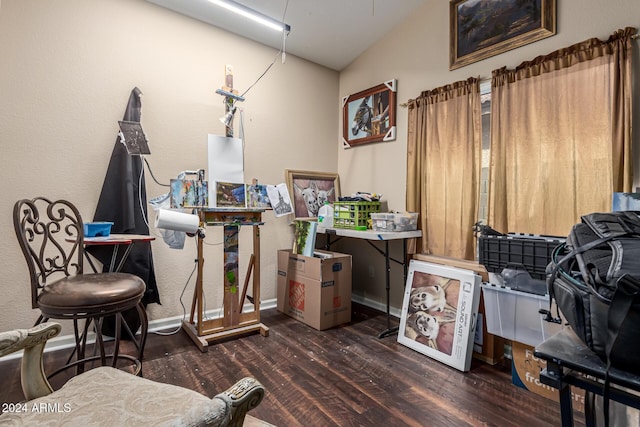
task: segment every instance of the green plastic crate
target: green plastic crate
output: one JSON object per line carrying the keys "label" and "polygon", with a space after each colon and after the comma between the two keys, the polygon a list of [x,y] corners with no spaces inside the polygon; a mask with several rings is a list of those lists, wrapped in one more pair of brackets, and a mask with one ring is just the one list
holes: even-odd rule
{"label": "green plastic crate", "polygon": [[346,202],[333,202],[334,214],[334,221],[333,225],[335,228],[356,229],[366,229],[371,228],[370,215],[372,213],[380,212],[380,201],[370,202]]}

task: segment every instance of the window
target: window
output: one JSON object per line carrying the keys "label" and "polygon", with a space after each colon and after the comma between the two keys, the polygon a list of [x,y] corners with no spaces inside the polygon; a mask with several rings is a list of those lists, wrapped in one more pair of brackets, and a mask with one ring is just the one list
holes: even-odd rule
{"label": "window", "polygon": [[487,79],[480,82],[481,106],[482,144],[482,154],[480,192],[478,218],[483,224],[487,224],[488,208],[489,169],[490,159],[490,153],[491,101],[491,80]]}

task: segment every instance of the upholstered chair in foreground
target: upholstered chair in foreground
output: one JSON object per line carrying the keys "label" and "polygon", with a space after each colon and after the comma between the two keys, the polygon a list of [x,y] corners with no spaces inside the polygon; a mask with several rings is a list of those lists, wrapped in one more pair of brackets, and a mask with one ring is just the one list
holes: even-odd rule
{"label": "upholstered chair in foreground", "polygon": [[264,398],[264,388],[257,380],[247,377],[239,381],[235,385],[211,399],[196,392],[185,388],[156,382],[136,376],[113,367],[104,366],[89,370],[72,378],[58,390],[53,391],[44,373],[42,356],[46,340],[59,334],[61,326],[53,322],[46,322],[32,328],[0,332],[0,357],[19,350],[24,350],[21,367],[21,379],[23,391],[27,401],[16,405],[15,410],[0,415],[0,426],[103,426],[107,425],[158,426],[241,426],[248,411],[256,407]]}

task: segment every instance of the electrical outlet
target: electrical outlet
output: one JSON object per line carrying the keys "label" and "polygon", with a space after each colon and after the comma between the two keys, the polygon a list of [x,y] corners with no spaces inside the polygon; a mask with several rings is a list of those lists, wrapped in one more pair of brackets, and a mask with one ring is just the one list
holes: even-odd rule
{"label": "electrical outlet", "polygon": [[368,268],[369,276],[370,278],[374,278],[374,269],[373,265],[369,265]]}

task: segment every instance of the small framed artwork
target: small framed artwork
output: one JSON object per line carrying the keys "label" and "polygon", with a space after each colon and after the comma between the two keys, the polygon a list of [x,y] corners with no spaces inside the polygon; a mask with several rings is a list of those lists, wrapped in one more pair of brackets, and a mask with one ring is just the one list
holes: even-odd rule
{"label": "small framed artwork", "polygon": [[208,207],[208,181],[176,179],[170,179],[170,208],[187,208]]}
{"label": "small framed artwork", "polygon": [[289,190],[289,194],[293,197],[292,201],[295,220],[317,220],[319,208],[327,201],[332,202],[336,201],[340,196],[340,185],[338,173],[315,172],[311,171],[292,170],[286,169],[286,182]]}
{"label": "small framed artwork", "polygon": [[315,249],[316,238],[316,234],[318,223],[314,221],[296,220],[294,223],[294,243],[292,253],[312,257]]}
{"label": "small framed artwork", "polygon": [[284,182],[277,185],[268,185],[266,190],[269,198],[270,204],[275,216],[279,217],[292,214],[294,213],[292,204],[287,185]]}
{"label": "small framed artwork", "polygon": [[556,0],[535,0],[482,2],[478,0],[450,0],[450,71],[461,67],[534,42],[556,34]]}
{"label": "small framed artwork", "polygon": [[398,337],[398,342],[423,354],[464,372],[468,371],[471,363],[480,294],[480,277],[472,271],[415,260],[411,260],[408,274],[401,315]]}
{"label": "small framed artwork", "polygon": [[246,196],[245,198],[246,191],[244,183],[235,183],[216,181],[215,183],[216,207],[221,208],[228,208],[241,209],[246,208]]}
{"label": "small framed artwork", "polygon": [[396,103],[397,81],[393,79],[346,97],[342,98],[343,112],[343,144],[345,148],[369,143],[396,140]]}
{"label": "small framed artwork", "polygon": [[267,190],[267,185],[259,184],[255,183],[255,184],[246,185],[246,192],[247,208],[271,209],[270,201]]}
{"label": "small framed artwork", "polygon": [[631,210],[640,211],[640,192],[630,193],[618,192],[614,192],[612,198],[612,211],[627,211]]}

